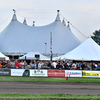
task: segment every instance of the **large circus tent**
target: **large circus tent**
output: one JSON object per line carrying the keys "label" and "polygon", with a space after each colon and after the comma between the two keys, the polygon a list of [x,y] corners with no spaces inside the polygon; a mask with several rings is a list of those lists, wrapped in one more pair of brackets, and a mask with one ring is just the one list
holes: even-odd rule
{"label": "large circus tent", "polygon": [[56,19],[51,23],[47,25],[43,26],[28,26],[26,20],[22,23],[18,21],[17,16],[15,11],[14,13],[10,23],[9,24],[0,34],[0,52],[1,52],[6,55],[10,55],[12,54],[17,55],[15,54],[21,55],[25,54],[29,52],[33,52],[36,51],[43,54],[46,52],[46,54],[50,55],[50,32],[52,32],[52,48],[53,54],[63,54],[67,53],[75,48],[82,43],[75,37],[75,36],[66,24],[64,20],[62,21],[61,22],[59,11],[57,13]]}

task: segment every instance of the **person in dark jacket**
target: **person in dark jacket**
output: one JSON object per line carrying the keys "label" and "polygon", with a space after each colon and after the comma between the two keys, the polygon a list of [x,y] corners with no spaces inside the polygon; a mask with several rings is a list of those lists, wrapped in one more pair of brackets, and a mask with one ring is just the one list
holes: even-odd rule
{"label": "person in dark jacket", "polygon": [[82,70],[86,69],[85,68],[85,63],[84,61],[81,65]]}

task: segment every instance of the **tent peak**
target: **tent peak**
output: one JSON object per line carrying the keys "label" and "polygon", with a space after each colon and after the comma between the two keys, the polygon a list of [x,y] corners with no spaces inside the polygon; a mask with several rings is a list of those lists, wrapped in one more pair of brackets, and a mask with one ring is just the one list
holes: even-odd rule
{"label": "tent peak", "polygon": [[71,29],[69,23],[71,22],[68,21],[67,23],[69,24],[67,26],[70,31]]}
{"label": "tent peak", "polygon": [[60,15],[59,14],[60,10],[57,10],[57,16],[55,20],[56,21],[62,21],[60,19]]}
{"label": "tent peak", "polygon": [[16,11],[17,10],[13,9],[15,15],[16,12]]}
{"label": "tent peak", "polygon": [[13,9],[14,13],[12,19],[12,21],[17,21],[16,12],[17,11]]}
{"label": "tent peak", "polygon": [[66,25],[66,23],[64,19],[63,19],[62,23],[65,27]]}
{"label": "tent peak", "polygon": [[24,18],[23,24],[27,25],[26,18]]}
{"label": "tent peak", "polygon": [[33,21],[33,25],[31,26],[35,26],[35,21]]}

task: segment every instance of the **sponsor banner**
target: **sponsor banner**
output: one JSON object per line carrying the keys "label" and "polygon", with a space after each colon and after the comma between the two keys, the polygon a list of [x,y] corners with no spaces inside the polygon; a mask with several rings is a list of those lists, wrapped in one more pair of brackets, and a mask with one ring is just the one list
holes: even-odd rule
{"label": "sponsor banner", "polygon": [[11,76],[23,76],[25,69],[11,69]]}
{"label": "sponsor banner", "polygon": [[47,74],[47,70],[42,70],[36,69],[38,70],[30,70],[30,76],[40,76],[47,77],[48,75]]}
{"label": "sponsor banner", "polygon": [[83,78],[84,77],[100,77],[100,71],[82,71]]}
{"label": "sponsor banner", "polygon": [[48,77],[65,77],[65,70],[48,70]]}
{"label": "sponsor banner", "polygon": [[82,77],[82,71],[76,70],[65,70],[65,77]]}
{"label": "sponsor banner", "polygon": [[11,72],[10,69],[0,69],[0,76],[10,76]]}

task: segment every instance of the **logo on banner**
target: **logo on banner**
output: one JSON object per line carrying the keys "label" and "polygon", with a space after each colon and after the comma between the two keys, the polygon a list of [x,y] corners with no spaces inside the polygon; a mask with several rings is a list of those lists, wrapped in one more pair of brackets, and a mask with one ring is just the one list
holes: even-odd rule
{"label": "logo on banner", "polygon": [[25,70],[23,74],[23,76],[29,76],[29,70]]}
{"label": "logo on banner", "polygon": [[48,77],[65,77],[65,71],[63,70],[48,70]]}
{"label": "logo on banner", "polygon": [[3,76],[10,76],[10,69],[0,69],[0,75]]}
{"label": "logo on banner", "polygon": [[77,71],[73,70],[65,70],[65,77],[68,77],[66,76],[71,77],[82,77],[82,71],[76,70]]}
{"label": "logo on banner", "polygon": [[30,76],[47,76],[47,70],[30,70]]}
{"label": "logo on banner", "polygon": [[66,75],[81,75],[81,73],[79,72],[67,72]]}
{"label": "logo on banner", "polygon": [[83,76],[83,77],[90,76],[99,76],[99,73],[97,72],[88,72],[84,71],[82,72]]}
{"label": "logo on banner", "polygon": [[34,73],[37,74],[43,74],[43,71],[41,70],[34,70]]}

